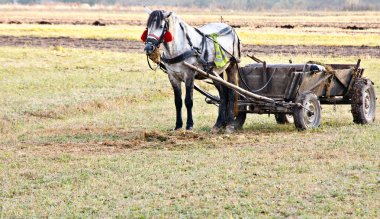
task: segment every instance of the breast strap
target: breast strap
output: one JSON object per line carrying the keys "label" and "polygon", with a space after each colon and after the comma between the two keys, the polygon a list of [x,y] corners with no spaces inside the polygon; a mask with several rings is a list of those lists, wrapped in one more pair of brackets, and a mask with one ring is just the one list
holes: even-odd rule
{"label": "breast strap", "polygon": [[173,58],[168,59],[163,56],[161,58],[162,61],[167,64],[173,64],[178,63],[187,59],[195,55],[196,55],[196,51],[194,49],[190,49],[192,50],[189,50]]}

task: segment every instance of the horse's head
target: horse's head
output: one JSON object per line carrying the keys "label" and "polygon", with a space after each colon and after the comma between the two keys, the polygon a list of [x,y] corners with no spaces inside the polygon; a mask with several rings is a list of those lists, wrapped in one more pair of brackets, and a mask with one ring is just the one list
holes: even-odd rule
{"label": "horse's head", "polygon": [[162,11],[160,10],[152,11],[146,10],[150,14],[147,22],[147,26],[141,37],[141,41],[145,42],[145,46],[144,50],[148,56],[149,55],[152,54],[160,45],[160,44],[164,42],[167,43],[173,40],[173,36],[172,35],[169,31],[169,23],[168,19],[171,15],[173,13],[169,12]]}

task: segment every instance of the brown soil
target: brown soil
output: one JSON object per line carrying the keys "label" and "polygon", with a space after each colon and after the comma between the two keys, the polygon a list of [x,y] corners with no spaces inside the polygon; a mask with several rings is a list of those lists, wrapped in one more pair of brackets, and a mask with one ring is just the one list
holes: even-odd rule
{"label": "brown soil", "polygon": [[[174,150],[191,147],[198,142],[198,143],[208,138],[207,144],[211,147],[216,147],[215,142],[219,139],[232,138],[228,136],[210,135],[207,133],[200,133],[189,131],[179,130],[181,131],[128,131],[121,129],[109,128],[105,129],[101,129],[93,127],[89,127],[85,128],[63,129],[56,129],[37,131],[33,133],[43,139],[35,140],[31,139],[26,141],[22,141],[17,143],[20,148],[26,150],[32,150],[32,152],[30,153],[51,155],[63,153],[83,153],[87,154],[108,153],[123,153],[129,150],[134,150],[158,148],[168,150]],[[95,140],[97,139],[78,141],[74,140],[70,141],[62,141],[58,139],[55,139],[55,136],[61,136],[64,134],[72,138],[84,136],[98,136],[103,140]]]}
{"label": "brown soil", "polygon": [[242,50],[243,54],[281,54],[285,55],[287,54],[291,55],[304,54],[312,55],[333,56],[337,57],[340,56],[351,56],[360,57],[369,56],[373,57],[380,58],[380,46],[375,47],[363,46],[306,46],[272,45],[257,46],[253,45],[244,45]]}
{"label": "brown soil", "polygon": [[[0,46],[23,46],[46,47],[51,47],[58,46],[76,48],[99,49],[123,52],[143,52],[143,46],[141,42],[121,39],[83,39],[64,37],[53,38],[31,37],[0,36]],[[356,46],[299,46],[277,45],[242,45],[242,51],[243,55],[252,54],[280,54],[287,55],[285,54],[293,55],[302,54],[317,55],[348,56],[354,56],[359,57],[368,56],[380,58],[380,47]]]}

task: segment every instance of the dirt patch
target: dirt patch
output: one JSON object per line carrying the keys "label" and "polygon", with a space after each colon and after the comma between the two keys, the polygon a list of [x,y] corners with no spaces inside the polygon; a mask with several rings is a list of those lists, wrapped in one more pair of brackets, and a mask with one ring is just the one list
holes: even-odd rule
{"label": "dirt patch", "polygon": [[[25,141],[21,141],[14,146],[9,146],[8,150],[16,150],[24,154],[32,154],[40,156],[52,157],[64,154],[90,155],[123,154],[138,150],[149,150],[153,149],[164,150],[179,151],[197,148],[214,149],[236,147],[250,147],[254,146],[260,150],[269,146],[273,146],[272,140],[280,135],[282,139],[284,133],[271,133],[260,130],[249,130],[249,134],[245,131],[236,133],[231,135],[215,135],[208,132],[196,132],[180,130],[181,131],[147,131],[127,130],[110,127],[105,127],[101,128],[95,127],[84,127],[80,128],[75,128],[43,130],[30,133],[33,136],[38,136],[38,139],[28,139]],[[85,136],[91,134],[91,138],[78,142],[76,136]],[[315,154],[312,159],[326,159],[325,154]],[[313,133],[313,139],[327,138],[322,134],[317,134]],[[296,138],[297,132],[289,132],[287,138]],[[63,136],[65,141],[54,140]],[[306,135],[301,138],[306,140],[311,135]],[[285,146],[283,144],[275,146],[279,149]]]}
{"label": "dirt patch", "polygon": [[219,136],[213,136],[208,133],[203,132],[175,131],[130,131],[122,129],[112,128],[83,127],[71,129],[70,128],[62,129],[47,129],[26,134],[25,136],[38,136],[38,138],[31,139],[27,137],[17,143],[19,149],[30,151],[33,153],[47,155],[53,155],[61,153],[71,153],[92,154],[96,153],[104,154],[123,153],[128,150],[155,149],[175,150],[189,147],[193,147],[203,141],[208,134],[207,140],[211,140],[210,145],[214,144],[212,140],[218,138],[224,138]]}
{"label": "dirt patch", "polygon": [[[143,52],[143,46],[141,42],[121,39],[86,39],[63,37],[51,38],[31,37],[0,36],[0,46],[15,46],[52,47],[59,46],[73,48],[80,48],[95,49],[108,50],[122,52]],[[356,46],[303,46],[281,45],[242,45],[242,51],[243,55],[252,54],[287,54],[291,55],[304,54],[328,56],[368,56],[380,58],[380,47]]]}
{"label": "dirt patch", "polygon": [[276,28],[289,29],[294,29],[295,26],[293,25],[282,25],[280,26],[276,26]]}
{"label": "dirt patch", "polygon": [[101,49],[114,51],[125,52],[143,52],[143,44],[140,42],[127,40],[117,39],[101,39],[103,40],[95,39],[82,39],[66,37],[43,38],[41,37],[22,37],[4,36],[0,36],[0,46],[17,46],[24,47],[22,46],[45,47],[52,47],[59,46],[73,48]]}
{"label": "dirt patch", "polygon": [[342,29],[355,30],[364,30],[368,29],[363,27],[359,27],[355,25],[353,26],[348,26]]}
{"label": "dirt patch", "polygon": [[230,25],[231,27],[236,29],[237,28],[241,28],[241,25],[236,24],[232,24]]}
{"label": "dirt patch", "polygon": [[145,130],[130,130],[122,128],[87,126],[88,127],[66,128],[56,128],[31,131],[20,136],[14,146],[8,146],[16,150],[21,150],[25,153],[47,156],[55,156],[64,153],[87,154],[104,154],[127,153],[132,150],[148,150],[152,149],[167,150],[184,150],[193,148],[207,148],[212,149],[219,148],[223,148],[227,146],[236,147],[253,144],[258,145],[266,144],[273,134],[262,130],[256,131],[251,130],[249,135],[243,132],[238,132],[232,135],[215,135],[205,131],[187,131],[183,130],[175,131]]}
{"label": "dirt patch", "polygon": [[95,21],[91,24],[94,26],[106,26],[106,24],[99,21]]}
{"label": "dirt patch", "polygon": [[52,23],[48,21],[40,21],[38,22],[37,23],[37,24],[44,25],[52,25]]}
{"label": "dirt patch", "polygon": [[29,116],[40,118],[55,119],[62,119],[63,117],[59,115],[55,112],[51,111],[36,111],[34,112],[25,112],[26,115]]}
{"label": "dirt patch", "polygon": [[22,22],[18,21],[9,21],[8,24],[22,24]]}
{"label": "dirt patch", "polygon": [[358,57],[369,56],[373,57],[380,58],[380,46],[375,47],[363,46],[304,46],[282,45],[243,45],[242,52],[244,55],[249,54],[275,54],[292,55],[305,54],[310,55],[333,56],[337,57],[342,56],[354,56]]}

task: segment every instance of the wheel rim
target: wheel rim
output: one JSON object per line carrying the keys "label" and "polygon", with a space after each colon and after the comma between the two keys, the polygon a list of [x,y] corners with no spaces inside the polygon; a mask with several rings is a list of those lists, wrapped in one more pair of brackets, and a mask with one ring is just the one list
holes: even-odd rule
{"label": "wheel rim", "polygon": [[312,101],[309,100],[305,103],[304,108],[304,117],[305,125],[310,128],[314,128],[317,121],[317,108],[316,104]]}
{"label": "wheel rim", "polygon": [[374,105],[373,100],[374,100],[371,92],[369,91],[371,90],[366,90],[364,93],[363,97],[364,99],[363,104],[363,108],[364,116],[365,116],[367,120],[371,120],[373,117]]}
{"label": "wheel rim", "polygon": [[294,123],[294,119],[293,115],[289,114],[287,114],[285,115],[288,122],[289,123]]}

